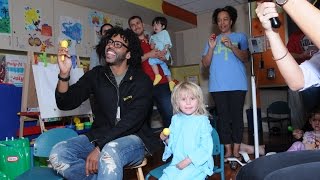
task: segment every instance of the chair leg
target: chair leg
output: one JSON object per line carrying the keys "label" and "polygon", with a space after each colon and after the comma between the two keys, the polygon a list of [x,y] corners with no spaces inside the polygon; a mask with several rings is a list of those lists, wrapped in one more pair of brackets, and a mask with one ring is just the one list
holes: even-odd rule
{"label": "chair leg", "polygon": [[141,167],[140,167],[136,169],[136,173],[138,178],[138,180],[144,180],[144,177],[143,172]]}

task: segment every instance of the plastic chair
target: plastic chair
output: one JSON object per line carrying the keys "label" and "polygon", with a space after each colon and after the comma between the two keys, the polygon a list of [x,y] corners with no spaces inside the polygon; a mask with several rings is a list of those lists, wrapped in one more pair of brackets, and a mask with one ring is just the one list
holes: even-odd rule
{"label": "plastic chair", "polygon": [[[68,139],[74,137],[78,136],[78,135],[74,130],[67,128],[55,128],[44,132],[37,138],[36,139],[34,145],[33,156],[37,157],[41,157],[48,158],[50,154],[50,152],[53,146],[60,142]],[[37,179],[56,180],[64,179],[51,168],[47,167],[32,167],[32,168],[16,178],[16,180],[33,180]]]}
{"label": "plastic chair", "polygon": [[[274,129],[270,127],[270,123],[280,123],[281,128],[282,130],[282,122],[284,121],[288,121],[289,125],[291,125],[291,112],[287,102],[281,101],[277,101],[270,104],[267,109],[267,117],[265,118],[268,124],[269,134],[273,134],[273,130],[271,129]],[[277,133],[275,132],[274,132],[275,135]]]}
{"label": "plastic chair", "polygon": [[[219,158],[220,162],[220,166],[215,165],[213,170],[215,174],[216,173],[220,173],[221,180],[223,180],[225,179],[224,172],[224,146],[221,144],[220,143],[219,136],[216,130],[213,128],[212,132],[213,144],[213,150],[212,155],[215,156],[220,156]],[[163,172],[163,170],[171,163],[169,162],[167,163],[162,165],[152,170],[146,175],[145,179],[147,180],[152,176],[158,179],[162,176]]]}

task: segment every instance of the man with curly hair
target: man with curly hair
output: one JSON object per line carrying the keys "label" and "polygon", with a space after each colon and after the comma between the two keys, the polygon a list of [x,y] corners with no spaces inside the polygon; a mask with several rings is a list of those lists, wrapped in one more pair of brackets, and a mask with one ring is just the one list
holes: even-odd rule
{"label": "man with curly hair", "polygon": [[[67,48],[60,48],[58,54],[58,62],[60,70],[58,77],[59,79],[56,90],[56,101],[59,108],[63,110],[70,110],[76,108],[92,94],[96,97],[95,119],[92,127],[89,132],[56,145],[51,152],[50,157],[50,161],[54,169],[65,178],[77,180],[82,179],[115,179],[119,180],[123,179],[123,167],[129,165],[131,166],[140,164],[143,161],[145,154],[154,152],[155,148],[160,147],[147,124],[148,115],[152,108],[152,83],[148,76],[141,71],[139,66],[141,61],[142,51],[140,47],[140,42],[136,35],[129,29],[113,28],[107,36],[102,38],[100,42],[101,47],[106,47],[98,52],[100,57],[105,59],[107,65],[95,67],[82,76],[76,84],[69,85],[68,81],[70,78],[71,60]],[[60,56],[65,56],[64,61]]]}

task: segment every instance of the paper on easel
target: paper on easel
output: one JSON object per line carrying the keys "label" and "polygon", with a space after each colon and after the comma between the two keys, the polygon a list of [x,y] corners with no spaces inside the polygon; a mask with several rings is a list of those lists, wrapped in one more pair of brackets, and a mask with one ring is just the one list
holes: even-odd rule
{"label": "paper on easel", "polygon": [[[50,64],[49,62],[46,68],[43,63],[39,62],[38,65],[32,65],[34,76],[35,84],[38,100],[41,118],[49,118],[80,115],[85,115],[92,114],[91,106],[90,105],[89,100],[87,100],[81,104],[78,108],[68,111],[63,111],[58,108],[56,104],[55,97],[55,91],[58,79],[59,68],[57,64]],[[82,68],[72,68],[70,74],[71,77],[69,81],[70,85],[75,83],[84,73]]]}

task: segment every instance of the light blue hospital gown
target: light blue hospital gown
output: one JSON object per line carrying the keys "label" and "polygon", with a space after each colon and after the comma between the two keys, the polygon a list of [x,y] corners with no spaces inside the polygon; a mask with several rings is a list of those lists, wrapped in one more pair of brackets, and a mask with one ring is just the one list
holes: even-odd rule
{"label": "light blue hospital gown", "polygon": [[[170,129],[169,141],[167,146],[165,146],[165,150],[162,158],[164,162],[167,159],[173,154],[173,158],[170,164],[164,171],[164,173],[160,179],[160,180],[164,180],[168,179],[173,180],[199,180],[204,179],[208,175],[213,175],[213,170],[214,164],[212,156],[213,144],[211,133],[212,131],[212,127],[207,116],[201,115],[186,115],[181,113],[173,116],[169,129]],[[179,162],[185,159],[188,156],[193,162],[182,170],[179,170],[176,166]]]}

